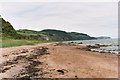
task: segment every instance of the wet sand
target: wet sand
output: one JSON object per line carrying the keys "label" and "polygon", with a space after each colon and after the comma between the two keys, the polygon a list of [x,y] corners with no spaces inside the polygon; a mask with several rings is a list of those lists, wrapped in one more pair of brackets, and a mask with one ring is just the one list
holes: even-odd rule
{"label": "wet sand", "polygon": [[86,50],[86,46],[79,45],[79,46],[64,44],[60,45],[56,45],[56,43],[43,43],[45,44],[41,44],[33,46],[22,46],[18,47],[4,48],[2,49],[2,53],[0,53],[0,66],[1,64],[0,73],[0,79],[3,78],[19,78],[23,77],[42,78],[118,78],[118,57],[119,56],[106,53],[101,53],[88,51]]}

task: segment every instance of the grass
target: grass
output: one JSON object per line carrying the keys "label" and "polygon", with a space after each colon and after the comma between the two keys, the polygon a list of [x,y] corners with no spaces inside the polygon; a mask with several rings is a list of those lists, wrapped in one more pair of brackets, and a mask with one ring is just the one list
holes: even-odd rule
{"label": "grass", "polygon": [[29,45],[34,45],[40,43],[44,43],[48,41],[44,41],[30,40],[21,40],[9,39],[5,39],[1,41],[0,42],[0,46],[1,48],[10,47],[16,46]]}

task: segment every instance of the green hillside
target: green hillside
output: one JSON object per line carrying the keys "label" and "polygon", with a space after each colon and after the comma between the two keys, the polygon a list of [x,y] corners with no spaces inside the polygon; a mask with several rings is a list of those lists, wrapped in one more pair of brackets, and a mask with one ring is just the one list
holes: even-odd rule
{"label": "green hillside", "polygon": [[89,35],[81,33],[73,32],[68,32],[57,30],[48,29],[40,31],[46,33],[53,39],[66,41],[71,40],[86,40],[95,39],[97,38],[91,37]]}
{"label": "green hillside", "polygon": [[44,33],[48,35],[49,36],[51,40],[56,41],[65,41],[72,40],[72,38],[67,32],[58,30],[46,29],[47,30],[43,30],[39,32]]}
{"label": "green hillside", "polygon": [[1,35],[0,39],[1,37],[0,43],[0,47],[10,47],[15,46],[28,45],[32,45],[45,42],[58,41],[63,41],[78,40],[84,40],[97,39],[93,37],[91,37],[89,35],[81,33],[72,32],[68,32],[59,30],[47,29],[40,31],[31,30],[25,29],[15,30],[11,23],[7,21],[6,21],[2,18],[0,18],[0,37]]}
{"label": "green hillside", "polygon": [[72,40],[86,40],[97,39],[86,34],[74,32],[70,32],[69,34],[72,38]]}
{"label": "green hillside", "polygon": [[84,40],[97,39],[95,38],[83,33],[72,32],[68,32],[64,31],[51,29],[47,29],[40,31],[31,30],[25,29],[15,30],[13,26],[12,26],[10,22],[6,21],[2,18],[1,19],[2,22],[1,27],[0,25],[2,31],[0,32],[2,35],[3,40],[4,38],[13,39],[18,39],[33,40],[40,40],[55,41],[63,41],[78,40]]}
{"label": "green hillside", "polygon": [[0,19],[1,21],[1,25],[0,26],[1,30],[0,33],[2,36],[2,38],[10,38],[19,39],[23,38],[23,36],[19,34],[18,35],[16,31],[11,24],[7,21],[6,21],[2,18]]}

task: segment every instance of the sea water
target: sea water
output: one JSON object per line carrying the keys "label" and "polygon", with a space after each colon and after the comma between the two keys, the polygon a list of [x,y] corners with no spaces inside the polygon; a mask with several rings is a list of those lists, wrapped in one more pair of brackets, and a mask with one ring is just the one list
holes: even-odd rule
{"label": "sea water", "polygon": [[120,44],[119,46],[120,42],[118,39],[97,39],[95,40],[84,40],[74,41],[78,43],[81,42],[84,44],[89,45],[93,45],[97,44],[104,45],[109,45],[109,46],[97,48],[95,49],[91,49],[92,51],[105,52],[114,53],[118,53],[116,54],[120,53]]}

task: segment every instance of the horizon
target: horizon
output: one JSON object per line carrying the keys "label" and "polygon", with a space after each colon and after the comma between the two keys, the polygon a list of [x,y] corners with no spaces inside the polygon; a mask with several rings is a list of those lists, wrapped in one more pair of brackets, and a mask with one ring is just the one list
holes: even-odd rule
{"label": "horizon", "polygon": [[[53,29],[60,30],[68,32],[73,32],[84,33],[89,35],[93,37],[106,36],[113,38],[118,38],[118,21],[117,19],[118,15],[117,9],[118,11],[117,4],[114,2],[102,2],[104,3],[98,2],[91,2],[67,3],[57,3],[53,4],[52,2],[46,3],[42,2],[36,3],[35,2],[31,3],[20,3],[16,2],[16,4],[13,2],[9,3],[2,3],[2,16],[5,20],[10,22],[16,30],[20,29],[24,29],[40,31],[46,29]],[[33,27],[34,26],[36,27]]]}

